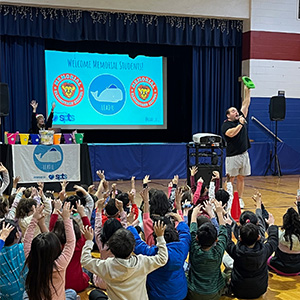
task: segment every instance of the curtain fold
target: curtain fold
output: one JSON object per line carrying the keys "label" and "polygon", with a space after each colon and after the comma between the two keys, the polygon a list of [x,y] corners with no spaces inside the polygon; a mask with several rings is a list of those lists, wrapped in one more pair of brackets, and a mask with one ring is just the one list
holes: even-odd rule
{"label": "curtain fold", "polygon": [[44,52],[45,48],[43,39],[4,36],[0,36],[0,64],[1,68],[0,73],[0,81],[8,84],[9,88],[10,102],[10,112],[9,117],[5,117],[4,122],[3,130],[14,132],[18,130],[21,132],[28,132],[31,125],[30,123],[31,119],[27,116],[30,116],[32,109],[30,102],[33,98],[39,103],[38,112],[45,114],[46,110],[45,91],[45,71]]}
{"label": "curtain fold", "polygon": [[192,127],[192,133],[204,132],[220,134],[222,124],[226,117],[225,113],[227,108],[234,106],[239,109],[241,107],[240,86],[238,79],[241,73],[241,48],[237,47],[224,47],[220,48],[214,47],[193,47],[193,84]]}

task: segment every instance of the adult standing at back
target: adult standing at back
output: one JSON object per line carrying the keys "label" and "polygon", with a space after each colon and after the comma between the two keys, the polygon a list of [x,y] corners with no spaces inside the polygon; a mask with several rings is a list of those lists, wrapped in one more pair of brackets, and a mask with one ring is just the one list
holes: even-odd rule
{"label": "adult standing at back", "polygon": [[250,106],[250,90],[243,84],[244,90],[244,98],[242,102],[242,106],[240,112],[234,107],[230,107],[226,112],[227,120],[224,121],[221,128],[222,133],[224,136],[227,143],[226,154],[226,173],[230,175],[232,184],[235,178],[237,178],[237,189],[240,199],[240,204],[241,208],[245,207],[242,198],[244,190],[244,177],[251,175],[251,169],[248,151],[247,151],[250,147],[250,143],[248,135],[246,117],[247,119],[249,104]]}

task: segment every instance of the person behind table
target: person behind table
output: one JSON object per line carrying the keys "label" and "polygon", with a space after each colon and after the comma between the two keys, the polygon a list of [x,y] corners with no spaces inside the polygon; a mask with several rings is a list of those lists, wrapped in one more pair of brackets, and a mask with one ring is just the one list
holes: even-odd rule
{"label": "person behind table", "polygon": [[44,118],[43,114],[36,114],[38,103],[37,104],[36,100],[32,100],[30,104],[33,108],[31,122],[31,129],[28,131],[31,133],[38,134],[40,130],[47,130],[52,127],[53,115],[54,109],[56,105],[54,101],[52,104],[52,107],[51,112],[45,124],[45,116]]}

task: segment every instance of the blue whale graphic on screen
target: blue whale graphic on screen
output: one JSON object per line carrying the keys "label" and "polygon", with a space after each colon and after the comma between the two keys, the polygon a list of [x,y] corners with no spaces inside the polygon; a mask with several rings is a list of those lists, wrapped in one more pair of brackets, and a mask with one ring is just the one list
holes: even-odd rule
{"label": "blue whale graphic on screen", "polygon": [[98,91],[91,92],[92,95],[96,101],[102,102],[106,102],[115,103],[120,101],[123,100],[123,94],[122,90],[117,87],[116,85],[112,84],[111,85],[102,91],[98,97]]}
{"label": "blue whale graphic on screen", "polygon": [[35,157],[41,162],[53,162],[51,163],[57,162],[61,160],[61,153],[57,150],[55,148],[51,148],[42,156],[41,157],[41,153],[37,154],[35,154]]}

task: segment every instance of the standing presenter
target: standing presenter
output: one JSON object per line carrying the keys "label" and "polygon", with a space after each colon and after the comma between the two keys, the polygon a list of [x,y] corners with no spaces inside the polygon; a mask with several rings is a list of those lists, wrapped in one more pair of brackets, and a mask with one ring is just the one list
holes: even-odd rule
{"label": "standing presenter", "polygon": [[250,103],[250,91],[244,84],[243,86],[244,98],[240,112],[234,107],[227,108],[226,115],[227,118],[222,125],[221,130],[227,144],[226,153],[226,173],[230,175],[232,184],[237,177],[237,190],[239,195],[240,205],[241,208],[244,208],[244,203],[242,199],[244,190],[244,180],[245,176],[249,176],[251,173],[251,169],[248,151],[247,151],[250,147],[250,143],[248,135],[246,118],[248,114],[248,110]]}

